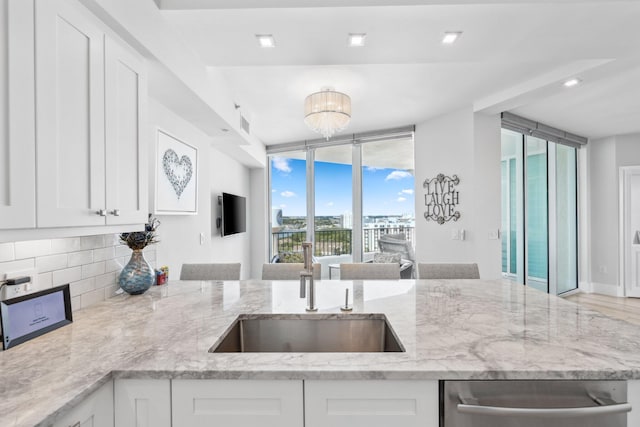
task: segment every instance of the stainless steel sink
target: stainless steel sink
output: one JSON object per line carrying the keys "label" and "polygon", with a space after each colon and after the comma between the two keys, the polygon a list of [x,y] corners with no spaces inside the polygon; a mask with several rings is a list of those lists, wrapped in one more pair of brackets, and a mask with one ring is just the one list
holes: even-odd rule
{"label": "stainless steel sink", "polygon": [[259,315],[240,315],[218,341],[208,351],[217,353],[232,352],[405,352],[403,347],[383,314],[326,314],[308,315],[286,314],[263,314]]}

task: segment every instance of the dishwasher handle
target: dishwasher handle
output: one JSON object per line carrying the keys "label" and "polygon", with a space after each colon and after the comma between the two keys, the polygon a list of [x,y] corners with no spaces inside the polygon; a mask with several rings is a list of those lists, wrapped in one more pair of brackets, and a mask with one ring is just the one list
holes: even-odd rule
{"label": "dishwasher handle", "polygon": [[511,407],[489,406],[470,404],[466,403],[464,398],[460,397],[460,402],[457,406],[458,412],[465,414],[496,416],[540,417],[573,418],[600,415],[610,415],[630,412],[632,407],[628,402],[621,403],[604,404],[598,399],[594,399],[600,406],[560,408],[523,408]]}

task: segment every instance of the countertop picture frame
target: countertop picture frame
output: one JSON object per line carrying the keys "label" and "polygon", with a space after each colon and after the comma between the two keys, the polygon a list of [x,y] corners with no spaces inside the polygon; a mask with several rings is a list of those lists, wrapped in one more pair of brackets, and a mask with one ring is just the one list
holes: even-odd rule
{"label": "countertop picture frame", "polygon": [[155,212],[156,215],[196,215],[198,211],[198,149],[165,131],[157,128]]}

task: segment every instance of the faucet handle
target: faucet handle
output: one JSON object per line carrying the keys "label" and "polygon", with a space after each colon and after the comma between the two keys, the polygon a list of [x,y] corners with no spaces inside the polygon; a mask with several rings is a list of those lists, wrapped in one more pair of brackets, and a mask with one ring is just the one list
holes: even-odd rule
{"label": "faucet handle", "polygon": [[349,312],[353,310],[353,307],[349,307],[348,303],[349,299],[349,289],[347,288],[345,288],[345,302],[344,306],[342,306],[341,305],[340,310],[344,312]]}

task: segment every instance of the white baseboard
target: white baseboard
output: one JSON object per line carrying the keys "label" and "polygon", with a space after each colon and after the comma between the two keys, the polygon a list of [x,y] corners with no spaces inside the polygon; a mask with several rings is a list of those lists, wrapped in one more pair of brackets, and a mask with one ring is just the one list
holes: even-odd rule
{"label": "white baseboard", "polygon": [[624,292],[620,287],[616,285],[591,282],[590,285],[591,289],[591,293],[594,293],[606,295],[619,297],[624,296]]}
{"label": "white baseboard", "polygon": [[581,292],[588,293],[593,293],[593,288],[591,283],[589,282],[579,282],[578,288]]}

